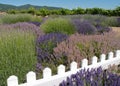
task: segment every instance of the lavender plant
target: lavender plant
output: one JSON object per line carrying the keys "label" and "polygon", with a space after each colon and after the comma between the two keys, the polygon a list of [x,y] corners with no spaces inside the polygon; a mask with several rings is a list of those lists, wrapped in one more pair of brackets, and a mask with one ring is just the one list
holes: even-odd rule
{"label": "lavender plant", "polygon": [[[27,22],[21,22],[13,24],[8,24],[0,25],[0,29],[3,30],[9,29],[12,30],[13,29],[26,31],[27,32],[31,31],[35,34],[33,35],[39,36],[44,34],[42,30],[40,29],[39,28],[39,27],[34,24]],[[3,28],[5,29],[2,29]]]}
{"label": "lavender plant", "polygon": [[111,31],[111,27],[110,29],[108,26],[101,24],[100,20],[96,20],[92,21],[81,19],[73,19],[72,21],[76,28],[78,33],[81,34],[86,34],[84,35],[88,34],[86,35],[93,34],[101,34],[102,33]]}
{"label": "lavender plant", "polygon": [[69,34],[69,35],[74,33],[75,31],[74,27],[71,22],[67,19],[59,18],[55,18],[53,19],[49,19],[43,23],[40,27],[45,33],[58,33]]}
{"label": "lavender plant", "polygon": [[72,21],[76,28],[78,33],[81,34],[95,34],[97,30],[96,30],[95,26],[94,26],[90,23],[87,21],[81,21],[77,19],[76,19],[72,20]]}
{"label": "lavender plant", "polygon": [[69,37],[65,34],[59,33],[48,33],[50,34],[46,34],[39,37],[38,38],[36,42],[36,50],[37,58],[38,62],[36,66],[36,71],[38,74],[41,70],[42,71],[43,68],[47,66],[50,67],[51,67],[51,68],[55,73],[56,69],[56,65],[57,67],[60,63],[64,62],[62,58],[62,57],[64,58],[64,56],[62,56],[61,58],[57,57],[53,54],[53,49],[61,42],[67,39]]}
{"label": "lavender plant", "polygon": [[86,69],[88,70],[83,69],[78,72],[77,73],[72,75],[69,77],[67,77],[67,80],[60,83],[59,86],[119,86],[120,84],[120,76],[116,74],[110,73],[112,72],[102,70],[102,68],[100,67],[96,69],[90,69],[92,70]]}
{"label": "lavender plant", "polygon": [[9,24],[0,25],[0,86],[6,86],[6,81],[8,77],[14,74],[15,75],[19,77],[20,84],[21,83],[26,82],[24,76],[30,71],[35,71],[36,67],[37,60],[37,56],[35,54],[35,42],[38,34],[38,36],[39,36],[43,34],[38,27],[35,26],[35,25],[24,22],[23,23]]}
{"label": "lavender plant", "polygon": [[57,44],[63,41],[67,38],[67,35],[59,33],[49,33],[51,34],[46,34],[42,36],[40,36],[37,40],[37,46],[36,47],[37,51],[37,55],[38,59],[40,62],[45,61],[53,61],[51,60],[56,59],[51,57],[53,53],[53,48],[57,46]]}
{"label": "lavender plant", "polygon": [[111,51],[113,51],[120,48],[120,44],[119,39],[120,41],[120,35],[117,34],[120,34],[113,31],[110,31],[112,32],[101,34],[103,35],[85,35],[77,34],[77,33],[73,35],[72,35],[65,41],[64,41],[57,45],[58,46],[54,48],[54,55],[59,56],[61,56],[63,52],[64,53],[65,53],[67,57],[68,61],[68,63],[72,63],[70,62],[75,61],[79,63],[84,58],[90,59],[92,56],[96,55],[98,58],[102,53],[106,54]]}

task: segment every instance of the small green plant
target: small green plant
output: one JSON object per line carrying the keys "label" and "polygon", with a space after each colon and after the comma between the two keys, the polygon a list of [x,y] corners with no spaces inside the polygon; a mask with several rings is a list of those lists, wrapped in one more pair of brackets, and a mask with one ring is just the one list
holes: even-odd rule
{"label": "small green plant", "polygon": [[73,34],[75,31],[74,27],[70,22],[69,20],[61,18],[57,18],[53,19],[48,19],[45,23],[41,25],[41,29],[46,33],[49,33],[54,32],[55,34],[55,32],[59,33],[60,31],[60,33],[69,34]]}

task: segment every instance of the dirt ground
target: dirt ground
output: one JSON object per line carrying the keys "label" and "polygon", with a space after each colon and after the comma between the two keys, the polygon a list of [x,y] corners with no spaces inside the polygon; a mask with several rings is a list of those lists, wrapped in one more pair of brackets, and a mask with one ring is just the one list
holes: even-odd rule
{"label": "dirt ground", "polygon": [[111,27],[113,31],[118,32],[120,32],[120,27]]}
{"label": "dirt ground", "polygon": [[111,27],[114,32],[116,33],[116,37],[120,37],[120,27]]}

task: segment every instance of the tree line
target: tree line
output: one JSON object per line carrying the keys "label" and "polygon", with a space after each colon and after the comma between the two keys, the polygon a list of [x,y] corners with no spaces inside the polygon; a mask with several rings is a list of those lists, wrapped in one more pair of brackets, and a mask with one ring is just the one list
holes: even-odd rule
{"label": "tree line", "polygon": [[26,9],[19,10],[11,9],[13,10],[8,10],[7,13],[11,14],[24,13],[28,13],[34,15],[40,16],[53,15],[70,15],[85,14],[93,14],[91,15],[99,14],[109,16],[120,16],[120,6],[119,6],[114,9],[110,9],[96,8],[88,8],[84,9],[79,7],[75,9],[69,10],[71,9],[64,9],[66,8],[59,9],[49,10],[44,8],[40,9],[39,10],[34,8],[35,7],[30,7],[30,8],[26,10]]}

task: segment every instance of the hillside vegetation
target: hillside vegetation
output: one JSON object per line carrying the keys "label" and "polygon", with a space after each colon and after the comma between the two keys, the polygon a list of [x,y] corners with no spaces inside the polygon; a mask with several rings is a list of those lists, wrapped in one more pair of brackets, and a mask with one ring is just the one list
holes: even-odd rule
{"label": "hillside vegetation", "polygon": [[58,7],[54,7],[44,6],[40,6],[28,4],[23,5],[19,6],[12,5],[6,4],[0,4],[0,11],[7,11],[13,9],[11,10],[15,9],[13,10],[19,10],[26,9],[26,10],[30,8],[30,7],[34,7],[35,9],[39,9],[43,8],[51,10],[54,9],[62,9]]}

